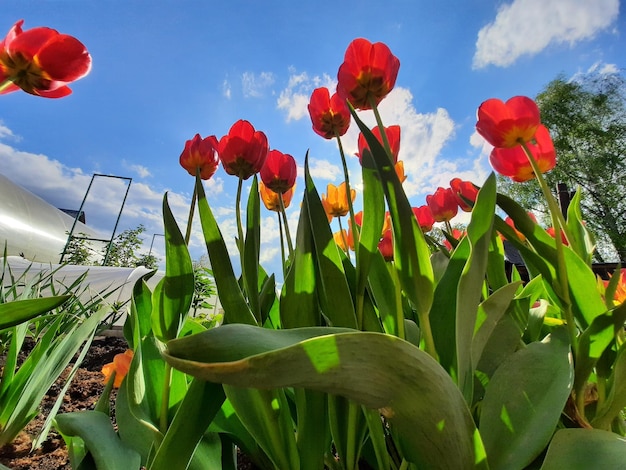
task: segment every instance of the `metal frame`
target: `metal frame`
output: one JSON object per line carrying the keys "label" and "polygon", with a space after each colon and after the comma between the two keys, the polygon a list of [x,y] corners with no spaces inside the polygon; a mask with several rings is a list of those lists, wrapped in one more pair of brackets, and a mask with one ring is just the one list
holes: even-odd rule
{"label": "metal frame", "polygon": [[[62,263],[70,242],[74,238],[79,238],[88,240],[104,242],[108,243],[106,253],[102,263],[103,267],[107,262],[115,235],[121,216],[132,182],[132,178],[119,176],[94,173],[85,194],[77,213],[70,231],[68,237],[66,244],[61,255],[60,262],[58,263]],[[129,181],[126,190],[110,239],[102,239],[86,237],[74,237],[73,234],[78,221],[78,219],[82,211],[92,185],[96,177],[114,178]]]}

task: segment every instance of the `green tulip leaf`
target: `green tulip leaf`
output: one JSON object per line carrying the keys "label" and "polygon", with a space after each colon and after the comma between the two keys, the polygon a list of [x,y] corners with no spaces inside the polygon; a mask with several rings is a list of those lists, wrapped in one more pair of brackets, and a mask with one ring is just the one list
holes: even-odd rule
{"label": "green tulip leaf", "polygon": [[166,193],[163,200],[163,212],[165,235],[166,265],[165,275],[157,285],[153,293],[153,300],[152,323],[154,335],[162,341],[173,339],[177,336],[191,305],[194,291],[194,282],[192,262],[183,236],[178,227],[169,206]]}
{"label": "green tulip leaf", "polygon": [[251,311],[254,313],[258,325],[262,323],[260,307],[259,290],[259,261],[260,239],[260,199],[258,187],[257,175],[255,174],[252,181],[252,185],[249,193],[247,205],[246,230],[243,254],[243,278],[246,292]]}
{"label": "green tulip leaf", "polygon": [[221,305],[224,311],[224,322],[229,323],[237,323],[256,324],[256,320],[242,292],[234,272],[228,251],[222,235],[208,203],[201,178],[196,177],[196,187],[198,199],[198,209],[200,216],[202,228],[215,282]]}
{"label": "green tulip leaf", "polygon": [[[595,417],[591,423],[593,427],[608,430],[613,419],[618,416],[620,412],[626,408],[626,345],[622,344],[619,350],[613,366],[613,370],[609,382],[610,386],[608,395],[606,399],[598,409]],[[621,305],[626,308],[626,303]]]}
{"label": "green tulip leaf", "polygon": [[272,388],[291,387],[303,387],[345,397],[370,409],[378,409],[387,419],[397,436],[400,451],[407,460],[423,467],[456,468],[485,467],[486,461],[481,440],[463,397],[448,375],[431,356],[409,343],[394,336],[377,333],[361,332],[343,328],[300,328],[277,331],[243,325],[226,325],[196,335],[170,341],[164,354],[165,359],[174,367],[199,378],[240,387]]}
{"label": "green tulip leaf", "polygon": [[562,429],[556,432],[551,442],[540,470],[564,470],[614,469],[623,468],[626,461],[626,438],[608,431],[574,428],[572,429]]}
{"label": "green tulip leaf", "polygon": [[71,297],[71,295],[60,295],[62,296],[46,297],[12,301],[4,303],[0,303],[0,330],[14,326],[29,320],[47,312],[61,305]]}
{"label": "green tulip leaf", "polygon": [[95,411],[80,411],[58,415],[55,419],[56,427],[63,436],[79,437],[85,442],[85,446],[91,454],[98,470],[139,470],[141,465],[141,459],[138,453],[125,445],[116,434],[109,418],[106,414]]}
{"label": "green tulip leaf", "polygon": [[501,469],[524,468],[532,462],[549,443],[562,411],[570,393],[573,381],[573,367],[566,332],[557,329],[545,341],[533,343],[509,356],[494,373],[486,389],[481,409],[479,429],[486,449],[490,468],[496,470]]}

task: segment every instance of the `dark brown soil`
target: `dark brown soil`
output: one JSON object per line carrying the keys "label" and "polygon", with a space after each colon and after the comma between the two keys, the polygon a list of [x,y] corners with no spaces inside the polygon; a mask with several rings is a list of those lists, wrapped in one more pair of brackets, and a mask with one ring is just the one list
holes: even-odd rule
{"label": "dark brown soil", "polygon": [[[70,371],[69,367],[62,376],[50,389],[40,405],[40,413],[13,442],[0,448],[0,463],[14,470],[26,470],[30,469],[49,470],[71,470],[67,453],[63,439],[52,429],[47,438],[39,448],[31,451],[32,441],[41,429],[50,410],[54,404],[64,384],[65,376]],[[104,388],[103,377],[100,371],[103,365],[112,361],[115,354],[121,353],[128,347],[125,339],[114,337],[99,337],[94,340],[65,397],[59,412],[63,413],[92,409]]]}
{"label": "dark brown soil", "polygon": [[[0,464],[15,470],[71,470],[68,454],[63,439],[52,428],[47,438],[38,449],[32,450],[32,443],[41,429],[49,412],[56,400],[65,383],[65,378],[70,369],[68,368],[63,375],[50,389],[40,405],[40,413],[13,442],[0,448]],[[127,348],[127,344],[124,339],[112,336],[102,336],[94,340],[65,397],[59,413],[93,409],[104,388],[103,377],[101,370],[103,365],[112,361],[116,354],[124,352]],[[243,470],[257,470],[256,466],[249,462],[245,455],[238,455],[238,469]],[[114,406],[115,390],[111,394],[112,407]]]}

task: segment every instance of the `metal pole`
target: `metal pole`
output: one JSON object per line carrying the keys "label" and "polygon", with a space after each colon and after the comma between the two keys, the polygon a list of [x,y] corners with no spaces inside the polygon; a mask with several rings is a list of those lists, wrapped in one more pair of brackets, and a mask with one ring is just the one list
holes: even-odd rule
{"label": "metal pole", "polygon": [[84,196],[79,209],[74,219],[74,221],[70,231],[68,237],[66,244],[64,247],[59,263],[60,264],[62,263],[68,247],[73,236],[76,225],[81,213],[85,203],[86,199],[94,180],[96,173],[92,177]]}
{"label": "metal pole", "polygon": [[124,198],[121,205],[116,221],[110,241],[107,247],[107,249],[102,265],[105,266],[107,262],[118,225],[129,191],[132,182],[132,178],[125,177],[121,177],[109,175],[98,175],[100,176],[104,176],[122,179],[129,181]]}
{"label": "metal pole", "polygon": [[156,236],[165,236],[164,234],[160,234],[154,233],[156,234],[153,234],[151,243],[149,251],[148,256],[150,256],[153,248],[154,241]]}

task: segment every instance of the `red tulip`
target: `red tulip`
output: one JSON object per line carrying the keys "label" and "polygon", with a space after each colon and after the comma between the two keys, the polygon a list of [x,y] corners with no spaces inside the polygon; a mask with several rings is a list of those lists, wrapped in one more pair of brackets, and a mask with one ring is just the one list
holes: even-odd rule
{"label": "red tulip", "polygon": [[497,148],[512,148],[523,142],[527,142],[531,140],[540,124],[540,112],[538,107],[532,99],[522,96],[517,96],[510,99],[505,103],[498,99],[490,99],[482,103],[478,110],[478,121],[476,125],[477,132],[481,135],[492,145]]}
{"label": "red tulip", "polygon": [[433,227],[435,220],[432,214],[430,207],[427,205],[423,205],[421,206],[412,208],[414,214],[421,229],[423,233],[429,232]]}
{"label": "red tulip", "polygon": [[438,187],[434,194],[426,196],[426,201],[436,222],[450,221],[458,213],[458,206],[455,195],[450,188],[446,188]]}
{"label": "red tulip", "polygon": [[392,230],[389,229],[384,232],[382,237],[378,244],[378,248],[381,253],[386,261],[392,261],[394,256],[393,255],[393,243]]}
{"label": "red tulip", "polygon": [[210,136],[203,139],[197,133],[192,140],[188,140],[182,153],[179,160],[182,167],[187,170],[190,175],[195,176],[198,167],[200,171],[200,178],[204,180],[210,179],[215,172],[219,164],[219,160],[217,152],[218,142],[216,136]]}
{"label": "red tulip", "polygon": [[[455,228],[450,235],[454,238],[457,242],[461,240],[461,238],[465,236],[466,232]],[[446,248],[450,251],[452,251],[454,247],[452,245],[448,239],[444,237],[443,243]]]}
{"label": "red tulip", "polygon": [[349,128],[351,115],[345,100],[336,93],[331,96],[329,90],[325,87],[315,89],[312,93],[308,107],[309,114],[311,118],[313,129],[317,134],[327,139],[331,139],[337,136],[341,136],[345,134]]}
{"label": "red tulip", "polygon": [[251,123],[245,120],[239,120],[230,128],[229,133],[221,138],[219,142],[219,157],[226,172],[231,175],[237,176],[245,180],[254,174],[259,172],[265,162],[269,150],[267,138],[263,132],[255,130]]}
{"label": "red tulip", "polygon": [[[555,231],[554,227],[550,227],[546,229],[546,232],[553,238],[555,238]],[[561,229],[561,239],[564,245],[569,245],[569,243],[565,234]]]}
{"label": "red tulip", "polygon": [[[489,159],[493,169],[502,175],[510,177],[513,181],[522,182],[527,181],[535,177],[533,170],[526,154],[521,145],[513,148],[494,148],[491,153]],[[553,143],[548,130],[545,126],[540,125],[532,141],[526,144],[533,156],[541,172],[544,173],[552,169],[556,164],[556,154]]]}
{"label": "red tulip", "polygon": [[21,28],[24,21],[20,20],[14,24],[6,36],[0,43],[0,94],[6,94],[21,89],[30,94],[50,98],[60,98],[68,95],[73,91],[66,85],[87,75],[91,67],[91,57],[84,45],[74,37],[59,33],[54,29],[43,27],[38,27],[25,31]]}
{"label": "red tulip", "polygon": [[393,55],[388,47],[382,43],[372,43],[366,39],[360,38],[351,42],[346,51],[344,61],[339,68],[337,91],[341,98],[350,102],[354,108],[364,110],[371,109],[373,104],[376,105],[394,88],[400,64],[398,58]]}
{"label": "red tulip", "polygon": [[[526,239],[525,235],[520,232],[516,227],[514,221],[510,217],[506,217],[505,222],[508,225],[512,228],[520,239],[521,241],[525,241]],[[537,221],[536,217],[533,212],[528,212],[528,216],[536,223],[537,223]]]}
{"label": "red tulip", "polygon": [[469,205],[467,201],[475,202],[478,192],[478,188],[474,184],[469,181],[464,181],[458,178],[455,178],[450,181],[450,186],[456,198],[458,204],[461,209],[466,212],[471,212],[473,205]]}
{"label": "red tulip", "polygon": [[[400,149],[400,144],[401,128],[397,124],[384,128],[393,158],[394,164],[398,161],[398,157]],[[362,162],[362,156],[365,149],[370,149],[364,135],[360,132],[358,139],[358,151],[356,154],[359,158],[360,162]],[[370,130],[383,146],[384,146],[380,130],[378,125]]]}
{"label": "red tulip", "polygon": [[[355,242],[355,238],[354,233],[357,229],[356,230],[356,226],[353,231],[353,226],[350,221],[348,224],[348,231],[347,242],[350,249],[354,250]],[[363,212],[359,210],[359,212],[355,214],[354,219],[355,219],[355,223],[358,227],[359,232],[362,225]]]}
{"label": "red tulip", "polygon": [[262,181],[268,188],[277,193],[284,193],[290,189],[295,183],[297,172],[295,159],[291,155],[283,153],[277,150],[270,150],[264,164],[260,171],[260,176]]}

